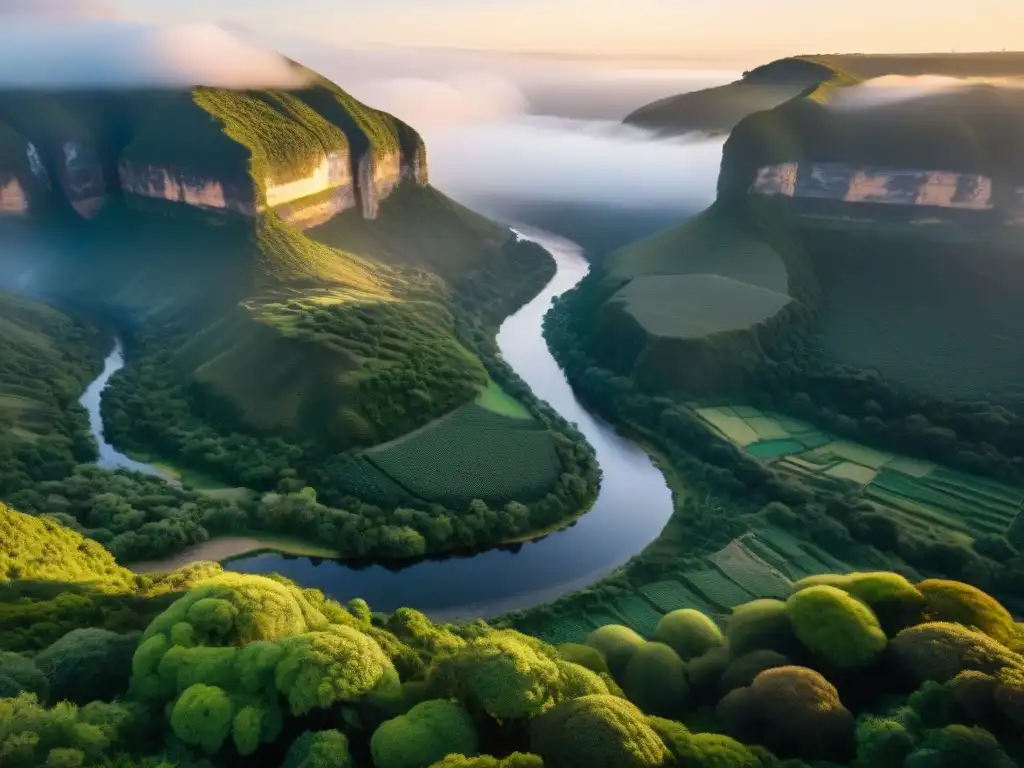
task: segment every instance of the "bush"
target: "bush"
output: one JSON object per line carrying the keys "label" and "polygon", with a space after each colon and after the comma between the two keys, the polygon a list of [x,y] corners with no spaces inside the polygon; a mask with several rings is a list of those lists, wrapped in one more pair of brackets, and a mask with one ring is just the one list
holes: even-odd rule
{"label": "bush", "polygon": [[610,693],[609,688],[600,675],[585,667],[558,658],[555,662],[560,674],[561,680],[560,691],[561,697],[569,699],[589,695],[606,694]]}
{"label": "bush", "polygon": [[638,634],[630,628],[619,625],[606,625],[592,632],[587,639],[587,645],[596,649],[603,655],[612,674],[617,680],[621,681],[627,665],[635,652],[645,644],[645,640]]}
{"label": "bush", "polygon": [[659,622],[652,638],[669,646],[685,661],[701,655],[715,647],[723,645],[725,641],[721,631],[714,621],[701,612],[691,609],[681,609],[666,614]]}
{"label": "bush", "polygon": [[47,699],[49,692],[49,683],[47,678],[32,660],[19,654],[0,651],[0,698],[13,698],[24,692],[34,694],[41,700]]}
{"label": "bush", "polygon": [[707,699],[716,693],[724,673],[731,663],[731,658],[728,648],[720,647],[712,650],[690,661],[686,667],[688,678],[690,683],[692,696],[698,699]]}
{"label": "bush", "polygon": [[1001,645],[987,635],[968,629],[961,624],[932,622],[905,629],[892,640],[891,647],[895,658],[903,668],[910,670],[921,681],[947,682],[963,671],[972,670],[992,675],[1007,667],[1024,668],[1024,658]]}
{"label": "bush", "polygon": [[856,736],[857,740],[857,759],[855,765],[859,768],[903,768],[906,757],[914,750],[915,742],[913,734],[909,732],[904,724],[895,719],[867,716],[858,723]]}
{"label": "bush", "polygon": [[780,755],[813,759],[827,759],[843,762],[851,758],[855,748],[855,720],[841,702],[836,689],[820,674],[807,668],[791,666],[771,669],[760,673],[750,686],[733,690],[719,702],[716,712],[729,734],[745,742],[762,744]]}
{"label": "bush", "polygon": [[925,603],[924,595],[904,577],[896,573],[882,572],[849,574],[843,583],[837,586],[867,604],[875,614],[888,636],[892,636],[904,628],[918,623],[922,620]]}
{"label": "bush", "polygon": [[925,599],[929,618],[934,621],[958,623],[970,628],[977,629],[1003,644],[1010,642],[1015,636],[1016,628],[1012,615],[996,600],[978,588],[960,582],[934,579],[921,582],[918,587]]}
{"label": "bush", "polygon": [[770,650],[752,651],[737,658],[729,664],[721,678],[719,690],[723,696],[733,690],[751,685],[757,675],[766,670],[791,665],[786,656]]}
{"label": "bush", "polygon": [[731,655],[740,656],[755,650],[772,650],[785,654],[790,653],[797,645],[785,602],[771,599],[754,600],[737,607],[729,618],[726,625],[726,636]]}
{"label": "bush", "polygon": [[428,681],[430,689],[435,695],[458,699],[476,713],[482,713],[501,721],[530,718],[539,714],[554,704],[564,681],[555,660],[544,653],[538,641],[510,630],[501,630],[476,638],[465,648],[454,654],[440,657],[429,671]]}
{"label": "bush", "polygon": [[200,748],[208,754],[213,754],[220,750],[230,732],[234,715],[233,704],[225,691],[217,687],[198,684],[186,689],[173,707],[170,718],[171,726],[175,735],[187,744]]}
{"label": "bush", "polygon": [[681,711],[687,702],[689,690],[684,663],[672,648],[662,643],[649,642],[637,650],[627,666],[623,681],[623,689],[629,699],[645,713],[662,716],[670,716]]}
{"label": "bush", "polygon": [[850,669],[869,665],[886,646],[887,640],[875,616],[868,607],[842,590],[832,586],[820,585],[801,590],[790,597],[785,605],[794,631],[801,643],[818,656],[839,668]]}
{"label": "bush", "polygon": [[584,667],[599,674],[610,674],[610,670],[601,652],[594,648],[587,645],[569,643],[571,644],[561,644],[555,648],[564,660]]}
{"label": "bush", "polygon": [[317,732],[306,731],[294,741],[288,751],[282,768],[354,768],[354,763],[351,757],[347,737],[336,729]]}
{"label": "bush", "polygon": [[1013,768],[1016,762],[1008,756],[992,734],[980,728],[955,724],[927,732],[920,749],[909,756],[904,764],[909,768],[961,768],[966,765],[976,768]]}
{"label": "bush", "polygon": [[531,748],[544,760],[544,768],[660,768],[669,756],[668,750],[655,732],[647,723],[642,712],[627,701],[611,696],[590,696],[561,703],[532,722],[530,730]]}
{"label": "bush", "polygon": [[370,742],[371,754],[375,768],[422,768],[440,760],[450,754],[474,755],[478,753],[478,738],[472,718],[460,705],[450,701],[430,700],[417,705],[406,714],[385,722],[374,732]]}
{"label": "bush", "polygon": [[516,752],[502,759],[498,759],[491,756],[467,757],[463,755],[450,755],[429,768],[545,768],[542,759],[535,755]]}
{"label": "bush", "polygon": [[138,635],[122,635],[102,629],[88,628],[70,632],[37,655],[36,664],[45,671],[54,701],[66,700],[81,704],[94,700],[109,701],[126,691],[131,674],[131,658],[138,641]]}

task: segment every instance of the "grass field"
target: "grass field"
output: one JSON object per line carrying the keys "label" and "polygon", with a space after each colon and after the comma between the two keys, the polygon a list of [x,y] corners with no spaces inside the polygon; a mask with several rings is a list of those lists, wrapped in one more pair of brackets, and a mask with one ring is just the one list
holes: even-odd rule
{"label": "grass field", "polygon": [[[543,496],[557,480],[561,466],[550,434],[535,421],[509,417],[471,403],[456,410],[451,416],[420,432],[383,450],[368,450],[363,455],[381,471],[414,495],[432,501],[461,506],[476,498],[486,501],[531,501]],[[509,472],[509,467],[516,467],[516,472]]]}
{"label": "grass field", "polygon": [[476,400],[476,404],[492,412],[515,419],[532,419],[531,415],[521,403],[503,391],[497,383],[489,379],[487,387]]}
{"label": "grass field", "polygon": [[684,339],[703,338],[717,333],[750,328],[772,317],[790,303],[790,297],[786,294],[719,275],[695,274],[691,275],[648,275],[635,278],[612,297],[611,301],[622,303],[624,310],[637,320],[648,333],[655,337]]}

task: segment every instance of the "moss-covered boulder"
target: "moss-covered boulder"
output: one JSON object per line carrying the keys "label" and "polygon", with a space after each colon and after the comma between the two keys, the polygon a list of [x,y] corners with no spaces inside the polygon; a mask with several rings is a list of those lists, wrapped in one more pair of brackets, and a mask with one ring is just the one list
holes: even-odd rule
{"label": "moss-covered boulder", "polygon": [[732,660],[721,677],[719,688],[722,696],[735,689],[749,686],[760,673],[766,670],[790,665],[790,660],[785,656],[769,649],[751,652]]}

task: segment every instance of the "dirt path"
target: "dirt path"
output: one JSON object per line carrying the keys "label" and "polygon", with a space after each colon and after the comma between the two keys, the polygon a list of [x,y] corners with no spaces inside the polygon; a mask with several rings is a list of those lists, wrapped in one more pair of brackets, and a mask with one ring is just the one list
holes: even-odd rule
{"label": "dirt path", "polygon": [[137,573],[169,572],[195,562],[222,561],[257,552],[268,551],[312,557],[332,557],[330,550],[315,545],[270,538],[265,539],[241,536],[229,536],[216,538],[189,548],[177,554],[161,560],[147,561],[129,564],[128,568]]}

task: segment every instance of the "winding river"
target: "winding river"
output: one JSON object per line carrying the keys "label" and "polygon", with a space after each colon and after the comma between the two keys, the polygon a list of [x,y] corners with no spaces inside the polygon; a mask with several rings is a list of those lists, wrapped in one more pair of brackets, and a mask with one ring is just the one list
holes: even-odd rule
{"label": "winding river", "polygon": [[[558,273],[535,299],[505,321],[496,340],[504,358],[541,398],[581,430],[596,451],[603,474],[599,495],[591,510],[571,526],[539,540],[507,548],[490,550],[471,556],[426,560],[395,570],[378,565],[356,568],[342,562],[266,553],[234,560],[224,567],[246,573],[279,573],[306,587],[315,587],[341,602],[359,595],[376,610],[391,611],[404,605],[418,609],[439,620],[486,616],[537,605],[584,587],[625,563],[659,535],[672,512],[672,495],[661,472],[638,445],[616,433],[611,426],[591,415],[577,400],[542,337],[542,321],[554,298],[575,286],[586,275],[589,267],[578,245],[548,233],[520,228],[521,235],[545,247],[557,261]],[[123,363],[120,344],[107,361],[104,373],[82,398],[101,449],[103,466],[125,466],[152,474],[159,472],[119,454],[103,441],[98,394]]]}

